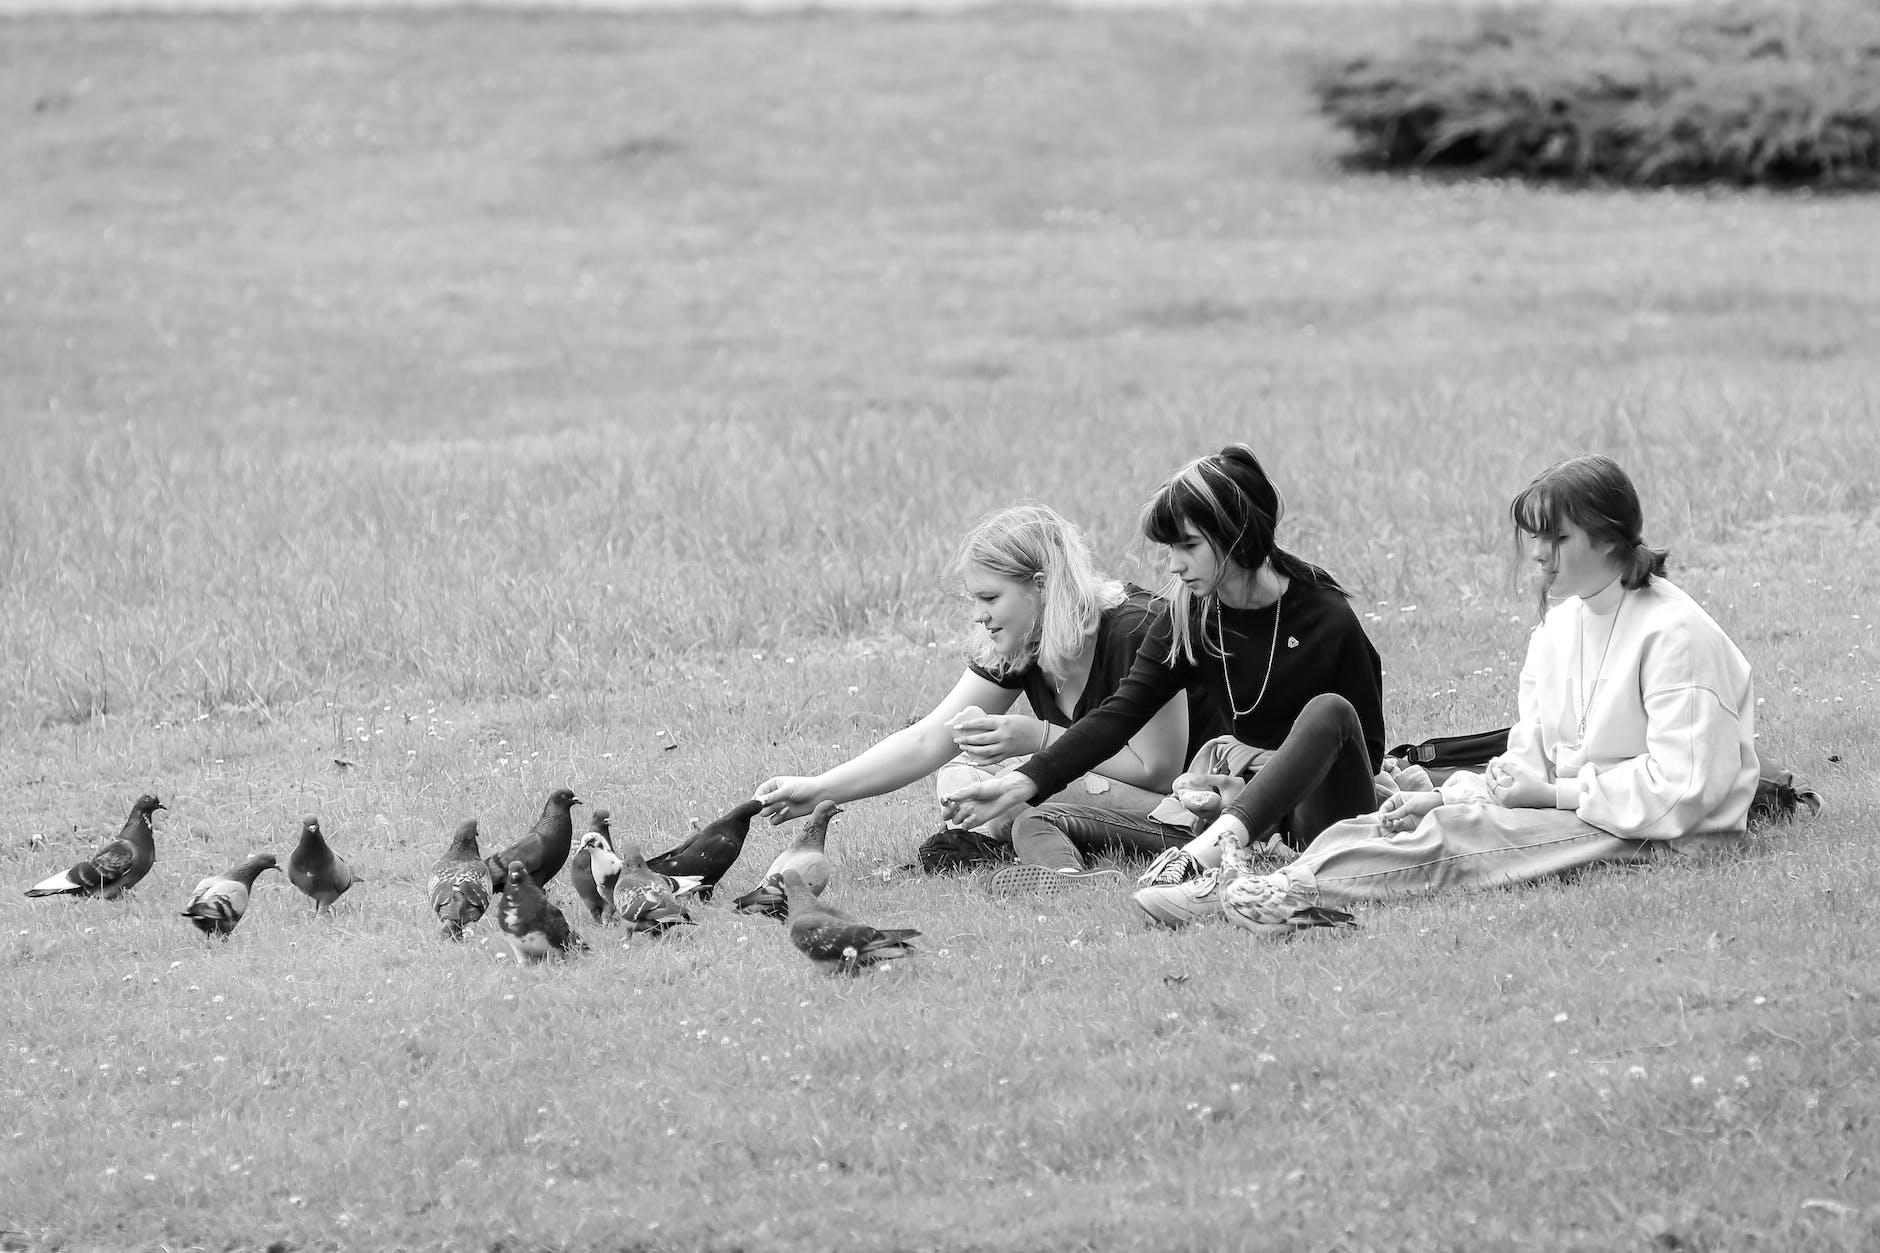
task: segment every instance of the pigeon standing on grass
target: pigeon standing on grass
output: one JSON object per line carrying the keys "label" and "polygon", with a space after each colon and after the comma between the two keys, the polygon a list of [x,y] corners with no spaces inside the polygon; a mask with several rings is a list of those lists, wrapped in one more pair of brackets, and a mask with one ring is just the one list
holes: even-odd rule
{"label": "pigeon standing on grass", "polygon": [[734,899],[733,904],[735,912],[766,916],[786,923],[789,917],[787,896],[781,875],[771,873],[753,889]]}
{"label": "pigeon standing on grass", "polygon": [[573,841],[572,807],[583,804],[569,788],[559,788],[549,795],[535,824],[525,836],[486,860],[494,890],[500,892],[506,888],[507,866],[513,861],[522,861],[537,885],[549,884],[567,862]]}
{"label": "pigeon standing on grass", "polygon": [[351,888],[357,877],[345,859],[334,852],[326,842],[317,817],[310,815],[303,819],[297,846],[288,858],[286,872],[291,882],[312,901],[317,912],[327,912],[339,897]]}
{"label": "pigeon standing on grass", "polygon": [[272,853],[261,853],[226,871],[203,879],[196,885],[182,914],[204,935],[219,935],[226,939],[245,915],[257,875],[269,869],[278,869],[277,859]]}
{"label": "pigeon standing on grass", "polygon": [[570,952],[587,950],[588,946],[571,928],[562,911],[549,900],[520,860],[512,860],[506,868],[505,883],[499,913],[500,924],[519,964],[565,958]]}
{"label": "pigeon standing on grass", "polygon": [[442,925],[442,938],[461,941],[465,929],[480,919],[487,910],[491,896],[490,875],[480,852],[477,819],[466,819],[456,828],[444,853],[433,865],[427,888],[433,910]]}
{"label": "pigeon standing on grass", "polygon": [[631,932],[659,934],[672,927],[690,924],[694,921],[678,898],[680,893],[699,890],[700,882],[696,877],[677,879],[651,870],[637,844],[623,840],[617,851],[621,866],[614,889],[614,903],[618,917],[627,924]]}
{"label": "pigeon standing on grass", "polygon": [[747,800],[668,851],[648,860],[647,865],[653,871],[679,878],[696,875],[701,881],[697,894],[700,900],[709,900],[716,885],[738,859],[749,833],[751,820],[763,807],[756,800]]}
{"label": "pigeon standing on grass", "polygon": [[[576,846],[569,864],[569,878],[578,895],[594,921],[602,921],[611,900],[611,891],[604,891],[598,887],[601,875],[594,870],[592,860],[594,844],[590,844],[588,836],[595,836],[599,847],[611,855],[610,811],[604,808],[592,810],[589,831]],[[613,858],[616,874],[619,859]]]}
{"label": "pigeon standing on grass", "polygon": [[155,795],[145,794],[138,799],[118,837],[102,847],[88,859],[78,863],[63,873],[44,880],[25,892],[27,898],[57,895],[96,896],[106,899],[115,899],[138,884],[148,873],[154,863],[155,850],[151,816],[155,810],[166,808]]}
{"label": "pigeon standing on grass", "polygon": [[813,894],[821,896],[831,879],[831,867],[825,852],[827,828],[833,816],[843,812],[833,801],[825,800],[818,803],[800,831],[785,849],[774,858],[759,885],[733,902],[737,912],[765,915],[780,920],[788,920],[787,900],[781,877],[784,871],[795,869],[800,873]]}
{"label": "pigeon standing on grass", "polygon": [[601,830],[591,830],[583,836],[571,869],[576,886],[594,921],[606,924],[616,919],[615,892],[624,864],[612,850]]}
{"label": "pigeon standing on grass", "polygon": [[791,869],[781,876],[788,897],[790,940],[823,972],[854,974],[863,966],[910,956],[914,950],[908,942],[922,933],[912,929],[881,929],[859,922],[814,895],[799,873]]}

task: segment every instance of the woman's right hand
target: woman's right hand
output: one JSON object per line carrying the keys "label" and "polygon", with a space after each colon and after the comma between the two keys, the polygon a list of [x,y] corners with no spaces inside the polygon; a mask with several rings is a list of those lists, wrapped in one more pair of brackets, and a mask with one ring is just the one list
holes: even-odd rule
{"label": "woman's right hand", "polygon": [[1044,732],[1041,720],[1022,715],[994,715],[969,707],[947,723],[952,730],[955,747],[977,765],[988,766],[1013,757],[1031,753],[1040,747]]}
{"label": "woman's right hand", "polygon": [[767,780],[756,789],[753,799],[762,805],[759,816],[767,817],[774,826],[811,812],[822,797],[817,779],[812,777],[780,776]]}

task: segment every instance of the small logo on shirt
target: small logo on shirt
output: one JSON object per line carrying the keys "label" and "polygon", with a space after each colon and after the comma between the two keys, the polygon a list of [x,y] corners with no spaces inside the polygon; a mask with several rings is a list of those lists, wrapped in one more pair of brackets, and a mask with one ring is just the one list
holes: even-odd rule
{"label": "small logo on shirt", "polygon": [[1289,649],[1298,647],[1299,642],[1296,637],[1288,636],[1288,645]]}

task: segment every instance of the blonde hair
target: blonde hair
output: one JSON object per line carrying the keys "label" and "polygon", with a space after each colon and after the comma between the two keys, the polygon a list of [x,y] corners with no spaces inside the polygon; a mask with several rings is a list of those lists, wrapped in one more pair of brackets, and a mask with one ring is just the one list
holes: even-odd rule
{"label": "blonde hair", "polygon": [[1097,571],[1082,531],[1054,510],[1041,504],[1026,503],[1002,509],[982,518],[961,541],[951,565],[955,576],[963,576],[969,566],[1021,583],[1037,583],[1042,604],[1034,630],[1017,658],[1000,653],[982,627],[976,627],[967,651],[970,660],[1000,678],[1035,664],[1051,677],[1062,677],[1096,631],[1102,611],[1120,603],[1125,598],[1124,584]]}
{"label": "blonde hair", "polygon": [[[1329,572],[1279,547],[1275,533],[1284,510],[1281,497],[1250,446],[1240,442],[1187,463],[1167,479],[1140,511],[1140,531],[1149,541],[1171,546],[1183,540],[1186,526],[1192,526],[1212,550],[1217,562],[1230,562],[1252,573],[1269,564],[1290,580],[1344,593],[1344,589]],[[1196,598],[1181,581],[1171,578],[1163,593],[1171,603],[1172,640],[1166,660],[1170,665],[1197,660],[1196,637],[1211,655],[1222,655],[1221,641],[1207,638],[1204,626],[1207,610],[1218,599],[1218,588]]]}

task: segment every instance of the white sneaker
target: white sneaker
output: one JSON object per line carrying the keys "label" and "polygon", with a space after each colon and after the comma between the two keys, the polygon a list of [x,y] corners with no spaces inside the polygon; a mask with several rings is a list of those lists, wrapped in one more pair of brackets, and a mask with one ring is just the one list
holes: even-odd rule
{"label": "white sneaker", "polygon": [[1116,885],[1122,882],[1122,873],[1113,869],[1056,869],[1022,863],[998,870],[988,882],[988,893],[995,896],[1055,895],[1093,885]]}
{"label": "white sneaker", "polygon": [[1198,877],[1180,883],[1145,887],[1134,893],[1134,901],[1155,923],[1174,928],[1218,918],[1222,913],[1223,884],[1226,878],[1218,867],[1202,870]]}

